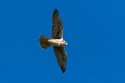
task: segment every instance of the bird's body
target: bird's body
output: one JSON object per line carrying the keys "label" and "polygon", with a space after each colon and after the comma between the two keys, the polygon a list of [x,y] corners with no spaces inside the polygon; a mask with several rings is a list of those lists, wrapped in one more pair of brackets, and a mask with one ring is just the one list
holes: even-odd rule
{"label": "bird's body", "polygon": [[67,42],[65,40],[61,39],[49,39],[48,42],[51,43],[52,46],[59,46],[59,47],[67,45]]}
{"label": "bird's body", "polygon": [[40,43],[41,47],[45,49],[49,47],[49,46],[53,46],[54,51],[59,65],[61,68],[62,72],[65,72],[66,65],[67,59],[66,53],[64,47],[65,45],[66,47],[67,43],[64,39],[63,41],[63,28],[61,20],[57,9],[55,9],[53,14],[52,21],[52,38],[48,38],[42,35],[41,37],[40,35]]}

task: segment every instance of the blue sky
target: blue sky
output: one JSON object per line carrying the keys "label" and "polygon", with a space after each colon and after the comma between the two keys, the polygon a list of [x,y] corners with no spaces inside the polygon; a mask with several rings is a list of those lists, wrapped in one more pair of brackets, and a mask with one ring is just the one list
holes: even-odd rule
{"label": "blue sky", "polygon": [[[9,0],[0,0],[0,83],[59,83],[70,83],[68,82],[75,83],[125,83],[125,0],[66,0]],[[57,8],[60,14],[63,23],[64,29],[64,39],[67,40],[68,44],[65,48],[67,52],[68,61],[67,62],[66,72],[63,74],[58,66],[56,58],[53,51],[52,47],[45,50],[40,47],[39,42],[39,36],[43,34],[49,37],[51,37],[52,18],[52,14],[55,8]]]}

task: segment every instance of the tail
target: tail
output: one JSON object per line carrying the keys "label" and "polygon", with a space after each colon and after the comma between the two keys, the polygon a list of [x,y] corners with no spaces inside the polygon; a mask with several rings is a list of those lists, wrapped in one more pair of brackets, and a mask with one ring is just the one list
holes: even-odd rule
{"label": "tail", "polygon": [[40,39],[39,39],[41,47],[46,48],[47,48],[52,45],[47,41],[50,39],[42,35],[41,37],[40,35]]}

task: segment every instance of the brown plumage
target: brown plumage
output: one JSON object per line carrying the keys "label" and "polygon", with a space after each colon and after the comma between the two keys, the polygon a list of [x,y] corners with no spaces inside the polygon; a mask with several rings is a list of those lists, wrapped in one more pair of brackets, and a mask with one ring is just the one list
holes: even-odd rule
{"label": "brown plumage", "polygon": [[54,52],[55,52],[58,63],[60,65],[62,72],[65,72],[66,62],[67,59],[66,54],[64,48],[65,47],[60,47],[54,46],[53,49],[54,47]]}
{"label": "brown plumage", "polygon": [[44,48],[46,48],[52,45],[53,45],[53,47],[57,60],[58,63],[63,73],[64,71],[65,73],[67,58],[66,53],[64,47],[66,44],[67,46],[67,42],[63,40],[63,28],[61,20],[57,9],[55,9],[53,14],[52,21],[52,39],[46,38],[48,37],[42,36],[40,38],[40,45]]}
{"label": "brown plumage", "polygon": [[62,35],[63,31],[63,28],[61,20],[57,9],[55,9],[53,14],[52,21],[52,38],[57,39],[63,38],[62,37],[63,33]]}
{"label": "brown plumage", "polygon": [[[63,35],[63,28],[62,21],[61,20],[57,9],[55,9],[53,14],[52,23],[53,23],[52,28],[52,38],[57,39],[61,39]],[[65,47],[60,47],[54,46],[53,49],[54,47],[54,51],[59,65],[60,65],[62,72],[65,72],[66,65],[66,61],[67,59],[66,54],[64,48]]]}
{"label": "brown plumage", "polygon": [[40,44],[43,48],[47,48],[52,45],[47,41],[50,39],[42,35],[41,37],[40,35],[40,39],[39,42],[40,40]]}

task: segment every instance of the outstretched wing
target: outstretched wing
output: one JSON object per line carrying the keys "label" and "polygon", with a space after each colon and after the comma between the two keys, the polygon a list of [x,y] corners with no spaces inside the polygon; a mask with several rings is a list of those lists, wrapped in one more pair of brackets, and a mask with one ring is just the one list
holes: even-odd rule
{"label": "outstretched wing", "polygon": [[57,9],[55,9],[53,14],[52,21],[52,38],[57,39],[61,39],[63,35],[63,28],[61,20]]}
{"label": "outstretched wing", "polygon": [[58,63],[61,68],[62,72],[65,72],[66,64],[67,58],[66,53],[64,49],[64,47],[60,47],[54,46],[54,48],[53,46],[54,50]]}

